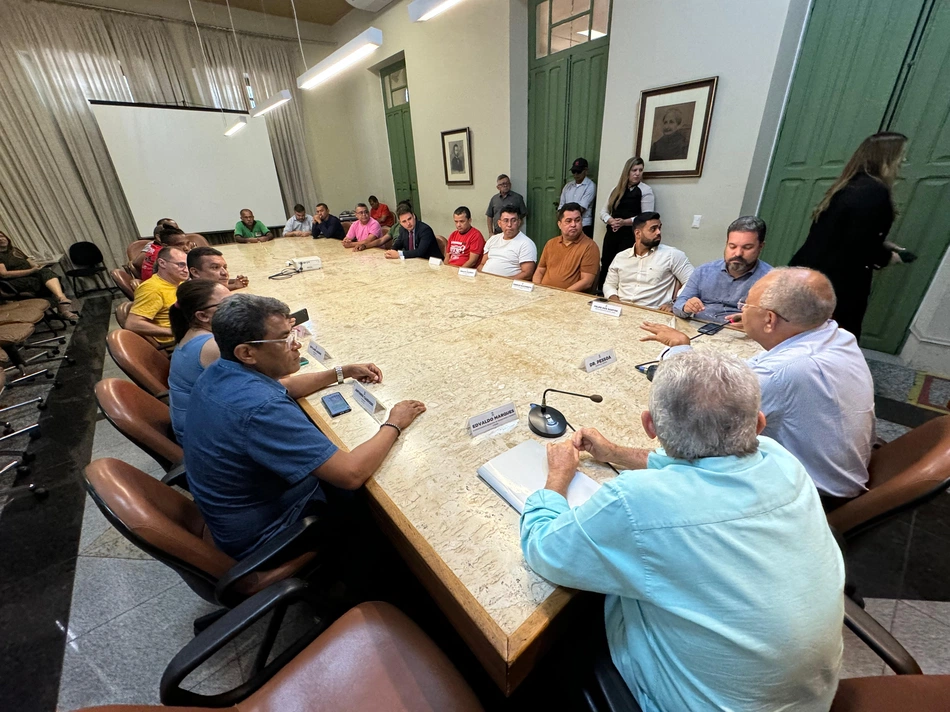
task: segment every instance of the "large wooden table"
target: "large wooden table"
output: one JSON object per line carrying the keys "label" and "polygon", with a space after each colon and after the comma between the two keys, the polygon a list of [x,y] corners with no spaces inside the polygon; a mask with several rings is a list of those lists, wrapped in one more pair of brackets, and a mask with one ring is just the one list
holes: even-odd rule
{"label": "large wooden table", "polygon": [[[366,489],[381,526],[501,690],[509,695],[530,671],[568,617],[573,591],[552,585],[529,569],[520,550],[518,514],[476,476],[480,464],[533,436],[526,423],[529,404],[539,402],[546,387],[605,396],[602,404],[552,393],[549,403],[562,410],[575,427],[596,426],[609,438],[631,446],[654,447],[640,427],[640,414],[648,402],[649,382],[632,366],[656,358],[664,347],[654,342],[640,342],[642,320],[669,321],[671,316],[626,305],[620,318],[590,313],[590,296],[539,287],[529,293],[513,290],[511,281],[480,273],[476,278],[460,277],[455,267],[431,267],[426,260],[386,260],[379,249],[354,253],[333,239],[283,238],[268,243],[221,246],[231,273],[250,277],[249,292],[281,298],[293,311],[306,307],[316,329],[314,338],[331,354],[325,366],[372,361],[382,369],[384,381],[367,388],[387,408],[404,399],[421,399],[428,408],[404,433]],[[339,447],[351,449],[374,434],[387,413],[375,420],[356,403],[350,382],[339,387],[353,411],[331,420],[318,400],[333,388],[300,402],[311,418]],[[466,430],[469,417],[512,401],[516,404],[519,421],[472,439]],[[696,341],[696,348],[725,350],[747,358],[760,349],[740,332],[728,330]],[[286,266],[287,259],[317,254],[323,259],[323,268],[281,280],[266,279]],[[620,362],[589,374],[579,367],[584,356],[614,348]],[[610,469],[583,456],[580,469],[600,482],[615,476]],[[696,334],[690,324],[678,319],[678,328]],[[309,369],[324,368],[311,355]]]}

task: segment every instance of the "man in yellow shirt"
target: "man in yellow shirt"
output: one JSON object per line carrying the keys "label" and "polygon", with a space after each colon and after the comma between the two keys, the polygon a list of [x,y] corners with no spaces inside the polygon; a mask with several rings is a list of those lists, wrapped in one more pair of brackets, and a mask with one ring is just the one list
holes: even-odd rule
{"label": "man in yellow shirt", "polygon": [[143,282],[135,291],[133,304],[125,327],[143,336],[149,336],[155,339],[161,344],[170,344],[174,341],[171,328],[169,309],[177,300],[177,286],[189,278],[186,253],[176,247],[165,247],[157,254],[155,274]]}

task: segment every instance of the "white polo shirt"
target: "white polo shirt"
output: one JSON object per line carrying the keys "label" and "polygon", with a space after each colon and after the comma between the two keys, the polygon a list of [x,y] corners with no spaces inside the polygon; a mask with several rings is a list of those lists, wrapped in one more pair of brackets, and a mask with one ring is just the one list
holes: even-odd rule
{"label": "white polo shirt", "polygon": [[637,256],[633,247],[618,253],[609,267],[603,288],[604,297],[609,298],[615,295],[624,301],[647,307],[658,308],[672,299],[677,280],[684,285],[695,270],[685,253],[680,250],[661,243],[642,256]]}

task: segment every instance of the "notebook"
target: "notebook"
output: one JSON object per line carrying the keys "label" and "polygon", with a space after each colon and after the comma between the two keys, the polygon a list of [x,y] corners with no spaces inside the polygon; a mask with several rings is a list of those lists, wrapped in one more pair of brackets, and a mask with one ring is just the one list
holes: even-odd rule
{"label": "notebook", "polygon": [[[545,445],[535,440],[527,440],[490,460],[477,469],[478,475],[520,514],[523,513],[525,501],[530,494],[544,487],[548,473],[547,455]],[[567,498],[569,504],[573,507],[584,503],[602,486],[578,470],[569,486]]]}

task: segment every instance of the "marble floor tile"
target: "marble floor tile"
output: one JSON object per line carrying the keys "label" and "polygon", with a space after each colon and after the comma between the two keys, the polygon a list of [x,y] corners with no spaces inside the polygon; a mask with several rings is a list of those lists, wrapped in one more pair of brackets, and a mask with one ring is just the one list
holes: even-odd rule
{"label": "marble floor tile", "polygon": [[80,552],[82,556],[92,557],[137,560],[153,560],[153,557],[131,542],[111,526],[93,541],[89,545],[85,550]]}
{"label": "marble floor tile", "polygon": [[119,459],[149,474],[161,476],[164,472],[160,465],[150,456],[132,442],[109,422],[104,419],[96,422],[95,429],[95,435],[91,459],[96,459],[109,457]]}
{"label": "marble floor tile", "polygon": [[[863,642],[845,626],[844,631],[844,655],[841,674],[842,678],[874,676],[883,674],[885,666],[884,662]],[[888,629],[892,624],[898,600],[869,598],[865,600],[866,610],[883,626]]]}
{"label": "marble floor tile", "polygon": [[181,582],[180,576],[171,569],[158,561],[107,558],[80,556],[77,561],[69,624],[68,639],[73,640],[142,604]]}
{"label": "marble floor tile", "polygon": [[877,437],[882,439],[887,442],[895,440],[910,430],[909,427],[878,418],[876,421],[876,426],[875,433]]}
{"label": "marble floor tile", "polygon": [[87,494],[86,498],[78,552],[81,555],[102,535],[112,528],[91,497]]}
{"label": "marble floor tile", "polygon": [[891,632],[916,660],[925,674],[950,674],[950,626],[920,610],[916,601],[914,606],[901,600],[897,606]]}
{"label": "marble floor tile", "polygon": [[876,394],[901,401],[906,401],[908,394],[914,383],[916,371],[903,365],[888,363],[873,359],[867,359],[868,365],[872,375]]}
{"label": "marble floor tile", "polygon": [[[941,622],[950,627],[950,601],[940,601],[910,600],[904,599],[902,603]],[[950,667],[950,661],[948,661],[948,667]]]}

